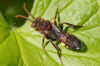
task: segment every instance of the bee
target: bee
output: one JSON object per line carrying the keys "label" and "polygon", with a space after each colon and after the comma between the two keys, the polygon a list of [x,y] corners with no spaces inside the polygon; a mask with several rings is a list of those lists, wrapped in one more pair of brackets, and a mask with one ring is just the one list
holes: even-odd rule
{"label": "bee", "polygon": [[66,47],[67,45],[68,47],[69,48],[73,50],[80,50],[82,46],[82,42],[75,36],[66,31],[63,30],[64,26],[64,24],[66,24],[70,27],[74,28],[77,27],[81,27],[79,26],[68,23],[65,23],[59,24],[59,28],[57,25],[57,21],[56,20],[58,13],[58,9],[57,7],[56,14],[54,17],[54,23],[52,23],[48,20],[46,20],[40,17],[40,16],[35,18],[35,17],[32,16],[32,15],[26,7],[26,4],[24,4],[24,9],[28,15],[29,15],[33,18],[31,19],[28,18],[28,17],[21,15],[17,15],[16,18],[23,18],[31,21],[33,23],[31,24],[32,28],[33,28],[37,31],[41,33],[43,35],[42,42],[42,47],[45,48],[45,45],[44,40],[46,39],[50,40],[49,41],[57,51],[57,54],[62,64],[61,55],[61,50],[58,45],[59,44],[55,44],[54,41],[58,41],[58,43],[64,43]]}

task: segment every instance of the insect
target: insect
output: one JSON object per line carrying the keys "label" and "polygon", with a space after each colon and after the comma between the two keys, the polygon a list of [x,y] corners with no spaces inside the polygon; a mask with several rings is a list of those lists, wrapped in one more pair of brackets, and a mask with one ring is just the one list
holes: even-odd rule
{"label": "insect", "polygon": [[59,28],[57,25],[57,21],[56,20],[58,13],[58,9],[56,10],[56,14],[54,18],[54,23],[52,23],[48,20],[43,19],[40,17],[36,17],[38,18],[33,17],[31,13],[30,13],[26,7],[26,4],[24,4],[24,9],[28,15],[29,15],[33,18],[31,19],[28,18],[28,17],[20,15],[17,15],[16,18],[23,18],[31,21],[32,22],[32,26],[31,24],[32,28],[33,28],[37,31],[38,31],[45,36],[43,37],[42,42],[42,47],[44,48],[45,47],[45,43],[44,42],[45,38],[49,40],[49,41],[57,51],[58,56],[62,64],[61,55],[61,51],[58,45],[59,44],[54,44],[54,41],[58,41],[58,43],[63,43],[66,45],[64,46],[68,46],[70,49],[75,50],[80,50],[81,48],[82,43],[81,42],[78,38],[71,34],[65,31],[64,32],[63,26],[64,28],[64,24],[66,24],[70,27],[75,28],[75,27],[79,27],[79,26],[67,23],[65,23],[59,24]]}

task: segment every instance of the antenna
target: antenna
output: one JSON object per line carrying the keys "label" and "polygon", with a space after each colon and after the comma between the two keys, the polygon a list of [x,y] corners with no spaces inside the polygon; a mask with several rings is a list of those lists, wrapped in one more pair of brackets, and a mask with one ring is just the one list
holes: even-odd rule
{"label": "antenna", "polygon": [[[34,18],[27,8],[26,9],[26,4],[24,2],[24,9],[27,14],[32,17],[33,20]],[[23,18],[28,20],[32,22],[34,21],[25,16],[21,15],[17,15],[16,18]]]}
{"label": "antenna", "polygon": [[16,18],[23,18],[28,20],[32,22],[34,22],[32,20],[25,16],[21,15],[17,15]]}
{"label": "antenna", "polygon": [[29,11],[26,6],[26,3],[24,3],[24,8],[25,12],[33,18],[35,18],[33,16]]}

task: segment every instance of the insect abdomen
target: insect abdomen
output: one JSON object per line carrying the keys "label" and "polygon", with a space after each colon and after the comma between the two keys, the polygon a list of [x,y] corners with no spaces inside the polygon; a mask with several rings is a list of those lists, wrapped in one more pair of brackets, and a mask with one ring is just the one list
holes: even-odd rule
{"label": "insect abdomen", "polygon": [[70,48],[74,50],[78,50],[81,49],[81,45],[82,45],[81,41],[76,37],[72,35],[68,35],[67,38],[67,44],[69,47]]}

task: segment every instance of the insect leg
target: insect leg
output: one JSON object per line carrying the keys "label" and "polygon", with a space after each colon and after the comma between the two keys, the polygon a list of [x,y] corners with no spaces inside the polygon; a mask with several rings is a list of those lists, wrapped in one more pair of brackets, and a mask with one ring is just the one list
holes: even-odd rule
{"label": "insect leg", "polygon": [[61,64],[63,64],[61,57],[61,49],[57,46],[59,45],[54,44],[52,40],[50,41],[53,46],[53,48],[54,46],[57,51],[58,56],[60,60]]}
{"label": "insect leg", "polygon": [[84,27],[79,25],[75,25],[68,23],[62,23],[61,25],[63,26],[65,24],[72,28],[77,28]]}
{"label": "insect leg", "polygon": [[[63,30],[63,27],[60,25],[60,14],[59,15],[58,8],[56,9],[56,14],[54,18],[54,23],[58,28],[61,31]],[[57,18],[57,21],[56,21],[56,18]],[[58,21],[58,22],[57,22]]]}
{"label": "insect leg", "polygon": [[56,13],[54,19],[54,25],[58,26],[57,25],[57,24],[56,20],[58,12],[58,8],[57,7]]}
{"label": "insect leg", "polygon": [[44,49],[45,48],[44,44],[45,38],[44,36],[42,39],[42,48]]}
{"label": "insect leg", "polygon": [[49,41],[46,41],[46,43],[44,43],[45,41],[45,37],[43,37],[42,40],[42,48],[45,49],[45,45],[46,47],[49,43]]}
{"label": "insect leg", "polygon": [[[71,23],[63,23],[59,25],[61,26],[59,27],[63,28],[59,31],[64,32],[68,31],[69,28],[70,26],[70,28],[74,28],[75,29],[83,27],[83,26],[70,24]],[[66,27],[63,29],[64,24],[68,25],[69,27]]]}

